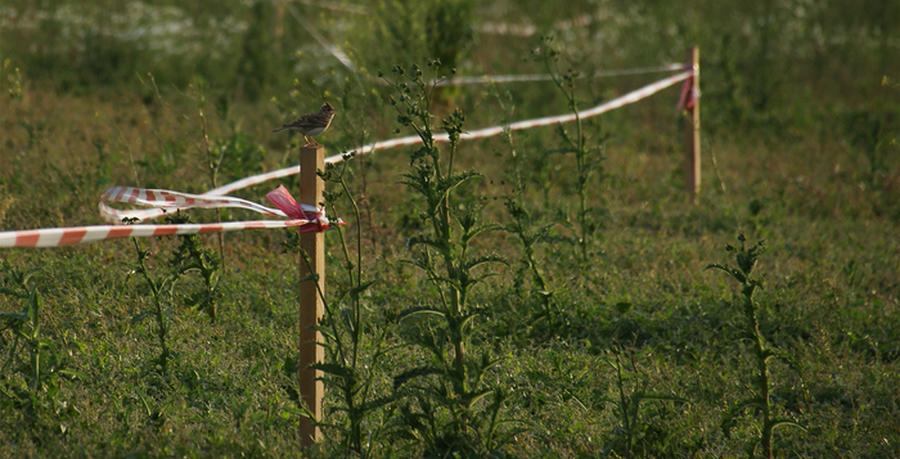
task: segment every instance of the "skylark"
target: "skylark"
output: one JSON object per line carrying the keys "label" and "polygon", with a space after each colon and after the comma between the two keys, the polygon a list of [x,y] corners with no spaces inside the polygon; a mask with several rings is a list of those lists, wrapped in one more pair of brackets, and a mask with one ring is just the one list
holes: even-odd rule
{"label": "skylark", "polygon": [[321,107],[319,112],[305,114],[294,121],[272,131],[279,132],[283,130],[290,129],[296,130],[302,133],[306,142],[310,142],[309,136],[316,136],[325,132],[331,124],[335,114],[335,110],[330,104],[326,102]]}

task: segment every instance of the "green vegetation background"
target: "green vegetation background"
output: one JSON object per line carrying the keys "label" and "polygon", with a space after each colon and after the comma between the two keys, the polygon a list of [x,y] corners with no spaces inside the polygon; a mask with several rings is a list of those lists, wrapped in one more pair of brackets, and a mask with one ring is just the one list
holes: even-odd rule
{"label": "green vegetation background", "polygon": [[[543,222],[559,222],[536,254],[563,313],[558,326],[533,334],[517,329],[534,303],[513,237],[497,233],[484,243],[511,262],[471,300],[489,312],[474,326],[475,346],[502,358],[489,378],[512,395],[503,412],[521,431],[497,453],[523,457],[729,457],[742,455],[754,434],[750,423],[728,436],[719,428],[731,404],[746,395],[752,367],[730,285],[703,267],[726,257],[722,249],[740,231],[770,247],[761,260],[764,333],[792,359],[773,364],[774,401],[809,431],[783,429],[775,437],[779,457],[899,457],[898,298],[900,294],[900,165],[897,135],[900,118],[900,6],[888,0],[653,1],[567,1],[564,9],[542,0],[454,3],[460,19],[433,16],[439,1],[334,2],[324,9],[305,2],[155,2],[2,0],[0,9],[0,229],[21,229],[98,223],[97,198],[107,186],[130,185],[198,192],[211,188],[203,132],[223,159],[218,184],[296,162],[297,136],[271,135],[270,128],[329,99],[339,115],[322,141],[331,153],[395,135],[397,115],[385,101],[390,88],[373,83],[379,73],[437,56],[461,74],[543,72],[531,53],[539,39],[485,33],[486,23],[533,24],[539,32],[554,30],[564,64],[585,72],[682,61],[692,44],[701,47],[703,95],[703,189],[696,206],[682,192],[683,135],[675,88],[588,124],[589,137],[610,136],[591,182],[596,230],[587,264],[570,241],[575,199],[574,161],[554,128],[516,133],[512,142],[527,185],[523,200]],[[3,250],[0,259],[7,268],[37,271],[33,282],[43,301],[41,321],[47,370],[59,375],[24,404],[12,391],[24,381],[10,328],[0,333],[0,380],[0,456],[296,456],[298,409],[295,375],[297,255],[285,249],[286,232],[249,232],[227,235],[218,316],[214,322],[184,299],[200,282],[189,280],[170,315],[171,379],[159,376],[151,295],[134,270],[133,247],[125,240],[53,250]],[[410,160],[401,150],[353,160],[350,183],[362,210],[364,262],[371,286],[368,318],[382,328],[400,327],[391,318],[429,293],[422,275],[401,261],[410,258],[407,240],[419,230],[417,203],[400,182]],[[567,111],[566,101],[551,84],[468,87],[449,92],[435,110],[442,116],[458,105],[466,114],[465,129]],[[486,219],[499,224],[510,219],[500,202],[513,191],[511,144],[500,138],[461,144],[458,161],[485,174],[473,194],[488,198]],[[611,355],[636,362],[627,384],[687,401],[647,404],[635,445],[624,446],[620,416],[607,400],[617,389]],[[576,82],[582,107],[607,99],[653,80],[652,75]],[[421,351],[392,336],[399,348],[372,371],[383,392]],[[385,431],[375,441],[375,455],[421,455],[421,442]],[[344,49],[358,68],[353,74],[322,50],[310,34],[309,27]],[[147,241],[159,271],[177,240]],[[329,233],[329,282],[345,282]],[[398,423],[396,413],[386,408],[370,421],[374,426]],[[260,202],[273,183],[242,191],[240,195]],[[24,302],[3,295],[0,312],[17,313]],[[554,24],[586,14],[595,18],[587,24],[554,28]],[[339,453],[336,433],[315,454]],[[222,212],[225,220],[246,217],[240,212]],[[198,211],[193,218],[208,221],[215,215]],[[327,406],[339,403],[330,391]]]}

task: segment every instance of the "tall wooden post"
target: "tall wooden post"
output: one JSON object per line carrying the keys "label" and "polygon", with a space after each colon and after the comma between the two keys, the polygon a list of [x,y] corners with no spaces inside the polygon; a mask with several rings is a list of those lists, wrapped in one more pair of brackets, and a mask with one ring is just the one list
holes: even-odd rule
{"label": "tall wooden post", "polygon": [[[301,397],[317,421],[321,420],[322,401],[324,390],[321,370],[312,369],[311,365],[324,362],[323,337],[316,327],[324,314],[324,304],[314,281],[309,279],[310,273],[318,276],[319,289],[324,293],[325,283],[325,266],[324,233],[320,232],[301,233],[301,250],[309,257],[309,264],[300,256],[300,275],[303,280],[300,285],[300,298],[299,321],[300,332],[298,373]],[[323,202],[324,182],[315,172],[325,169],[325,156],[324,147],[315,143],[302,146],[300,154],[300,203],[318,205]],[[321,437],[321,431],[311,419],[301,418],[300,423],[301,445],[305,447],[317,442]]]}
{"label": "tall wooden post", "polygon": [[693,109],[688,111],[685,124],[686,132],[686,157],[685,166],[686,186],[692,200],[696,202],[701,184],[701,141],[700,134],[701,130],[700,117],[700,71],[699,48],[695,46],[689,51],[688,62],[693,70],[693,75],[691,93],[687,96],[692,99]]}

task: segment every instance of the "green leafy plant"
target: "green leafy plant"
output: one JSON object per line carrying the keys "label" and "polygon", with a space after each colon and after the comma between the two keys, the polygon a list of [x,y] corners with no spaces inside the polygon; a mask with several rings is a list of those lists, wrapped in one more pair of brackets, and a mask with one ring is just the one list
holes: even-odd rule
{"label": "green leafy plant", "polygon": [[220,295],[219,284],[222,272],[220,262],[221,258],[216,257],[211,251],[205,248],[197,235],[191,234],[179,236],[180,244],[173,252],[170,263],[175,277],[191,273],[199,274],[203,282],[204,288],[190,296],[189,302],[207,313],[214,322],[217,318],[218,302]]}
{"label": "green leafy plant", "polygon": [[[754,297],[755,291],[763,286],[761,280],[752,274],[765,247],[761,240],[748,248],[744,234],[740,234],[738,238],[739,246],[726,245],[726,251],[735,255],[735,264],[710,264],[706,269],[714,269],[725,273],[740,285],[741,304],[745,322],[745,333],[753,344],[752,350],[756,366],[752,383],[755,393],[750,397],[735,404],[727,415],[722,424],[723,430],[727,435],[735,426],[739,417],[747,410],[753,409],[760,421],[760,435],[758,442],[763,457],[771,459],[774,455],[773,444],[773,435],[778,428],[790,426],[804,430],[806,429],[793,420],[777,416],[775,407],[771,399],[771,382],[770,359],[783,354],[767,341],[762,331],[760,321],[760,308]],[[757,445],[751,445],[750,449],[753,456]]]}
{"label": "green leafy plant", "polygon": [[[526,184],[522,172],[522,159],[513,142],[511,132],[506,132],[506,138],[513,161],[512,175],[513,189],[511,194],[503,201],[512,221],[504,226],[505,231],[515,236],[522,250],[522,257],[521,261],[523,269],[530,274],[532,295],[540,303],[540,309],[535,315],[534,320],[547,320],[550,328],[555,323],[559,312],[547,279],[537,259],[536,250],[538,245],[549,240],[554,223],[541,223],[526,206]],[[522,291],[524,280],[519,276],[513,287],[518,291]]]}
{"label": "green leafy plant", "polygon": [[[156,322],[158,343],[160,348],[159,364],[163,374],[167,374],[169,361],[172,355],[168,342],[169,338],[167,319],[168,311],[172,309],[176,300],[176,285],[186,274],[197,273],[202,278],[204,289],[188,296],[188,303],[206,312],[214,322],[217,317],[217,305],[220,294],[219,285],[221,270],[218,259],[208,250],[204,248],[198,236],[194,234],[178,236],[180,243],[171,253],[168,260],[169,269],[158,274],[154,273],[148,261],[153,255],[150,250],[146,250],[137,238],[132,238],[136,260],[134,272],[142,277],[150,291],[154,306],[153,315]],[[166,222],[172,224],[181,224],[191,222],[188,216],[177,213],[166,217]]]}
{"label": "green leafy plant", "polygon": [[11,59],[7,58],[4,58],[0,66],[0,70],[5,80],[5,84],[7,92],[10,98],[17,101],[22,101],[25,92],[24,89],[22,74],[20,68],[13,63]]}
{"label": "green leafy plant", "polygon": [[849,140],[864,153],[868,161],[869,168],[866,178],[870,186],[877,187],[883,184],[890,171],[890,158],[895,157],[892,153],[898,150],[897,136],[900,131],[900,111],[896,110],[896,105],[889,102],[899,93],[900,84],[891,81],[890,77],[884,76],[879,83],[877,102],[874,107],[868,106],[845,114],[845,129]]}
{"label": "green leafy plant", "polygon": [[[485,350],[473,356],[470,349],[472,323],[483,311],[469,300],[473,287],[492,274],[483,268],[504,261],[496,255],[481,255],[474,251],[473,243],[484,233],[498,229],[496,225],[481,223],[482,201],[457,199],[455,195],[481,176],[475,171],[456,171],[454,163],[464,119],[459,109],[443,119],[442,126],[450,140],[446,149],[439,148],[435,139],[430,111],[431,85],[423,77],[423,72],[417,65],[405,70],[399,66],[394,69],[396,81],[390,82],[396,94],[389,100],[397,111],[399,123],[415,132],[422,139],[422,146],[412,153],[410,160],[411,170],[404,175],[404,184],[421,201],[420,216],[424,232],[409,239],[409,245],[415,253],[409,262],[424,273],[432,288],[433,298],[422,298],[422,304],[402,311],[397,319],[407,327],[406,339],[429,356],[427,362],[394,376],[394,388],[405,400],[400,409],[404,435],[424,444],[427,455],[486,455],[498,450],[507,439],[499,428],[501,424],[499,415],[506,399],[505,392],[485,380],[498,361]],[[432,71],[441,68],[440,63],[432,62],[429,67]]]}
{"label": "green leafy plant", "polygon": [[613,396],[602,396],[599,401],[613,405],[620,424],[611,432],[610,441],[605,447],[606,451],[626,458],[639,457],[651,457],[655,455],[651,443],[661,434],[647,419],[644,412],[648,402],[667,402],[686,403],[683,398],[672,395],[656,393],[650,390],[648,378],[639,370],[634,354],[630,353],[624,363],[622,356],[624,350],[613,350],[614,357],[605,360],[615,373]]}
{"label": "green leafy plant", "polygon": [[460,58],[473,42],[473,26],[475,1],[470,0],[382,0],[376,10],[380,20],[372,22],[377,25],[376,34],[380,42],[391,43],[390,50],[404,50],[405,55],[386,56],[394,59],[403,58],[418,60],[429,58],[439,60],[442,71],[448,72],[458,67]]}
{"label": "green leafy plant", "polygon": [[[204,84],[198,83],[198,94],[197,98],[198,110],[198,115],[200,122],[202,144],[202,148],[205,154],[207,168],[210,184],[213,189],[218,187],[218,180],[220,168],[225,157],[223,149],[213,147],[210,140],[209,133],[209,124],[204,107],[206,100],[206,96],[204,90]],[[224,232],[218,232],[217,237],[220,263],[224,268],[225,260],[224,237]],[[215,208],[216,222],[221,224],[221,209]],[[214,308],[210,314],[214,319]]]}
{"label": "green leafy plant", "polygon": [[275,25],[275,11],[273,3],[265,1],[255,1],[251,3],[246,19],[248,24],[240,43],[239,58],[236,70],[236,87],[241,91],[241,95],[247,99],[254,101],[262,97],[266,88],[277,76],[278,61],[276,52]]}
{"label": "green leafy plant", "polygon": [[576,213],[577,230],[576,235],[582,261],[587,261],[589,254],[589,246],[598,226],[594,217],[598,210],[589,205],[589,200],[597,201],[596,194],[590,194],[590,179],[598,173],[602,176],[602,167],[603,153],[606,137],[600,137],[598,146],[594,147],[589,146],[589,140],[586,135],[585,124],[579,113],[579,102],[575,82],[581,75],[576,69],[571,68],[564,72],[560,68],[561,53],[556,45],[552,36],[543,36],[539,47],[534,52],[536,58],[541,61],[554,84],[566,99],[569,110],[575,115],[575,131],[572,135],[563,125],[559,125],[558,130],[566,145],[563,151],[574,153],[576,164],[576,186],[578,197],[578,205]]}
{"label": "green leafy plant", "polygon": [[444,0],[431,3],[426,16],[426,35],[431,57],[440,61],[443,69],[446,73],[458,67],[460,57],[466,51],[473,41],[473,32],[471,27],[474,17],[475,2],[471,0]]}
{"label": "green leafy plant", "polygon": [[516,237],[522,249],[522,263],[525,269],[530,273],[532,281],[531,288],[534,297],[538,299],[541,308],[535,319],[544,319],[554,323],[558,312],[558,305],[554,302],[553,295],[545,275],[539,264],[535,251],[537,245],[549,238],[553,224],[536,225],[532,214],[526,209],[521,200],[509,196],[505,201],[505,206],[512,219],[510,223],[504,226],[505,230]]}
{"label": "green leafy plant", "polygon": [[168,328],[166,318],[166,309],[170,308],[176,279],[169,275],[154,275],[151,271],[147,262],[151,255],[151,251],[144,249],[138,238],[132,238],[136,259],[135,272],[141,275],[150,291],[152,297],[154,309],[154,317],[157,328],[157,337],[160,348],[160,354],[157,360],[164,375],[168,373],[168,364],[171,354],[168,344]]}
{"label": "green leafy plant", "polygon": [[[350,162],[346,160],[341,166],[320,173],[325,181],[339,187],[337,192],[325,191],[325,201],[331,206],[332,214],[337,214],[336,202],[343,197],[349,205],[355,222],[354,250],[352,255],[344,229],[337,225],[334,230],[338,238],[342,260],[341,265],[346,275],[343,283],[337,285],[336,293],[327,298],[320,289],[318,293],[324,305],[325,314],[320,324],[320,329],[324,335],[327,354],[325,362],[313,366],[325,374],[325,385],[330,389],[337,389],[339,403],[337,410],[345,415],[338,421],[329,420],[321,424],[324,429],[332,429],[340,433],[340,447],[345,453],[363,457],[371,457],[385,426],[371,422],[383,408],[394,400],[393,395],[381,393],[376,389],[377,378],[384,359],[391,349],[387,344],[388,328],[379,326],[372,316],[372,310],[366,303],[366,292],[376,281],[365,279],[363,267],[362,230],[360,223],[360,210],[347,182],[346,176]],[[308,255],[300,251],[304,262],[311,267]]]}
{"label": "green leafy plant", "polygon": [[[4,349],[8,349],[0,370],[0,392],[3,401],[10,402],[16,407],[24,408],[32,422],[37,422],[43,412],[53,411],[60,412],[55,403],[62,385],[62,378],[76,378],[78,373],[67,367],[66,359],[56,344],[43,333],[41,323],[43,301],[32,280],[37,271],[22,271],[15,268],[4,262],[0,267],[3,277],[0,281],[0,294],[23,302],[24,306],[20,311],[12,312],[0,311],[0,343]],[[20,345],[25,351],[25,359],[20,352]],[[10,331],[11,336],[7,337],[6,330]],[[13,373],[8,373],[8,369],[13,369]],[[63,403],[61,407],[66,408],[67,404]]]}
{"label": "green leafy plant", "polygon": [[[230,135],[215,141],[212,147],[210,158],[215,161],[209,164],[215,164],[219,172],[219,178],[223,175],[229,180],[244,177],[248,174],[262,171],[267,151],[265,147],[255,141],[253,137],[246,133],[238,130]],[[227,157],[227,161],[221,161]]]}

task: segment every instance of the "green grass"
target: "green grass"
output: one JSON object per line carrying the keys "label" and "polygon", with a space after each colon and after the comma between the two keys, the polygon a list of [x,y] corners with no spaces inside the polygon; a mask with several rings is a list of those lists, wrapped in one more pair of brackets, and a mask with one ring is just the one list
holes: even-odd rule
{"label": "green grass", "polygon": [[[767,244],[754,273],[765,285],[755,293],[762,335],[789,359],[769,359],[772,409],[808,430],[777,429],[772,443],[777,457],[898,457],[900,322],[900,164],[897,153],[897,63],[883,58],[877,33],[898,9],[875,1],[844,19],[837,4],[798,17],[790,2],[773,3],[771,19],[783,25],[785,43],[800,43],[818,24],[851,37],[855,46],[825,43],[819,51],[765,44],[760,31],[744,32],[736,25],[762,14],[762,7],[743,6],[734,17],[715,4],[676,16],[670,3],[630,8],[616,2],[598,2],[621,22],[587,29],[607,33],[595,48],[572,46],[574,38],[561,34],[564,55],[583,70],[680,60],[691,42],[701,45],[704,89],[703,189],[695,206],[682,191],[682,118],[673,110],[677,88],[584,124],[589,147],[607,133],[603,163],[586,184],[596,230],[582,254],[578,176],[575,154],[552,153],[566,142],[552,127],[459,145],[455,170],[475,169],[484,177],[453,193],[462,208],[482,201],[486,223],[509,224],[506,198],[517,197],[540,225],[553,225],[532,252],[558,313],[551,319],[532,321],[545,306],[516,235],[495,231],[473,242],[472,251],[501,254],[509,264],[469,293],[468,307],[481,312],[465,337],[470,356],[487,352],[498,360],[481,382],[507,396],[498,416],[510,438],[495,454],[517,457],[741,457],[759,439],[758,424],[745,416],[727,436],[721,427],[732,405],[749,397],[756,366],[739,293],[722,275],[703,268],[731,260],[724,248],[739,232]],[[124,240],[49,250],[2,250],[0,260],[16,271],[36,270],[30,284],[39,296],[44,380],[30,393],[29,348],[21,341],[7,366],[16,328],[28,333],[30,325],[2,316],[0,339],[0,457],[240,456],[267,457],[299,455],[296,356],[299,260],[288,231],[230,233],[224,238],[226,266],[218,283],[216,321],[204,309],[187,306],[188,297],[207,288],[197,274],[183,278],[166,316],[170,359],[162,372],[153,296],[136,267],[132,242]],[[97,198],[106,187],[119,184],[202,192],[210,186],[204,122],[214,151],[224,152],[218,183],[297,162],[297,138],[270,135],[270,128],[329,97],[340,110],[332,130],[321,139],[331,153],[394,135],[396,113],[384,100],[390,89],[356,82],[312,47],[300,59],[289,52],[251,59],[279,76],[247,81],[234,57],[115,60],[116,50],[62,67],[48,48],[30,54],[16,42],[50,32],[19,29],[0,25],[0,59],[9,57],[0,81],[0,229],[19,229],[98,223]],[[425,441],[414,438],[402,408],[410,399],[393,391],[395,377],[430,360],[427,349],[412,344],[420,325],[396,319],[402,311],[434,301],[438,292],[426,275],[408,263],[416,249],[407,242],[422,231],[421,204],[402,182],[410,167],[410,148],[353,159],[345,175],[362,215],[356,222],[346,197],[335,198],[338,212],[351,225],[346,233],[351,260],[356,256],[355,228],[362,228],[363,278],[375,281],[358,299],[373,333],[384,332],[389,352],[375,360],[372,340],[362,342],[360,357],[375,396],[398,396],[364,417],[373,456],[406,457],[425,454]],[[458,105],[466,115],[464,129],[566,111],[568,103],[551,84],[468,88],[444,96],[436,110],[442,116]],[[528,51],[540,41],[475,34],[477,41],[459,60],[466,73],[543,71]],[[417,55],[375,48],[360,17],[347,17],[358,29],[337,27],[333,35],[372,74]],[[651,76],[575,85],[583,107],[651,81]],[[338,235],[327,233],[329,297],[360,283],[349,278]],[[541,1],[531,7],[490,13],[489,19],[549,24],[578,12],[548,11]],[[170,238],[143,241],[153,274],[169,273],[168,258],[181,241]],[[274,21],[278,12],[231,4],[217,13],[184,12],[190,16]],[[312,456],[344,455],[342,429],[331,428]],[[343,395],[331,389],[325,399],[327,421],[344,425]],[[229,47],[269,40],[263,27],[237,30]],[[636,416],[624,422],[621,405],[638,394],[672,397],[642,402]],[[24,312],[30,300],[0,294],[0,312]],[[311,8],[301,12],[321,26],[337,24],[336,17]],[[239,192],[242,197],[262,202],[272,183]],[[452,417],[437,410],[441,433],[449,434]],[[282,70],[312,60],[327,69]],[[302,29],[288,28],[282,40],[304,37]],[[208,253],[218,254],[218,240],[203,238]],[[194,220],[215,221],[216,214],[197,210]],[[674,38],[660,25],[677,16]],[[224,221],[250,216],[233,210],[221,213]],[[517,192],[514,164],[519,164],[524,188]],[[15,287],[11,274],[3,272],[0,285]],[[486,399],[474,413],[489,413]],[[572,8],[592,12],[586,1]],[[754,74],[763,63],[774,71]],[[757,87],[768,84],[768,101]],[[840,63],[853,62],[853,76]]]}

